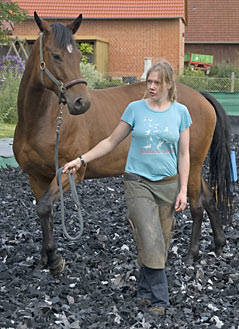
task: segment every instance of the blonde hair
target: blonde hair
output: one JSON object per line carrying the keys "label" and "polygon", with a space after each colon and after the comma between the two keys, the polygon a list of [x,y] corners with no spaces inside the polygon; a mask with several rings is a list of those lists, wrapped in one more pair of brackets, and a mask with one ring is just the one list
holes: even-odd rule
{"label": "blonde hair", "polygon": [[158,72],[159,80],[160,78],[161,83],[166,82],[166,83],[171,85],[171,87],[169,90],[169,99],[172,103],[173,102],[175,101],[177,97],[176,90],[176,83],[174,77],[174,73],[171,65],[167,60],[163,59],[160,60],[160,61],[151,66],[146,75],[146,83],[148,80],[149,75],[153,72]]}

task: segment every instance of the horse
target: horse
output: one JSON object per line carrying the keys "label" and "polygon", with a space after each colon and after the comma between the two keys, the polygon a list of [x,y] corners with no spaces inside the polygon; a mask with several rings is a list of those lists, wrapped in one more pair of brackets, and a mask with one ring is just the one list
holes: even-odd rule
{"label": "horse", "polygon": [[[59,199],[59,188],[57,182],[55,166],[56,120],[60,116],[63,120],[58,148],[58,161],[61,166],[87,151],[101,140],[109,135],[118,123],[125,108],[132,101],[143,98],[147,83],[141,82],[104,89],[91,90],[87,89],[87,81],[81,76],[80,67],[81,54],[76,46],[73,35],[79,29],[82,19],[82,14],[67,24],[55,23],[50,25],[47,21],[40,18],[35,11],[34,18],[40,32],[40,37],[35,42],[20,83],[18,95],[18,119],[14,136],[13,149],[15,157],[19,165],[28,176],[30,185],[37,202],[36,207],[42,230],[42,247],[39,265],[43,268],[48,268],[53,275],[61,273],[64,267],[64,260],[57,250],[56,242],[53,236],[53,203]],[[187,106],[193,122],[190,128],[190,171],[188,185],[188,197],[193,224],[187,259],[191,265],[199,254],[199,242],[204,209],[208,214],[214,235],[215,251],[217,255],[221,253],[226,242],[222,224],[223,220],[228,223],[231,215],[230,168],[230,155],[228,127],[226,123],[226,115],[222,107],[213,97],[206,93],[202,94],[185,85],[177,83],[178,101]],[[76,184],[85,179],[117,176],[123,173],[131,138],[127,138],[111,153],[80,168],[74,176]],[[210,153],[211,175],[210,186],[202,176],[202,167],[208,152]],[[68,176],[63,173],[62,180],[63,191],[66,192],[69,188]]]}

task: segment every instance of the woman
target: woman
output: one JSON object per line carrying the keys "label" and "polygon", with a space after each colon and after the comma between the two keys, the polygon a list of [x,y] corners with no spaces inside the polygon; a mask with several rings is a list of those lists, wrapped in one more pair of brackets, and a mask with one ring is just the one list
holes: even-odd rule
{"label": "woman", "polygon": [[105,155],[110,152],[131,133],[131,143],[125,168],[124,181],[126,199],[130,224],[133,229],[138,251],[138,262],[140,266],[140,272],[138,288],[138,298],[143,301],[149,301],[151,304],[149,309],[152,314],[159,316],[164,315],[165,309],[169,304],[168,287],[165,271],[165,265],[171,238],[173,233],[173,218],[174,210],[181,211],[185,209],[187,200],[187,187],[189,171],[189,127],[192,122],[187,108],[176,101],[176,90],[172,67],[165,59],[152,66],[147,73],[146,80],[147,88],[145,98],[129,104],[124,112],[118,125],[109,137],[101,141],[92,149],[64,166],[64,173],[75,173],[82,165],[85,166],[89,162]]}

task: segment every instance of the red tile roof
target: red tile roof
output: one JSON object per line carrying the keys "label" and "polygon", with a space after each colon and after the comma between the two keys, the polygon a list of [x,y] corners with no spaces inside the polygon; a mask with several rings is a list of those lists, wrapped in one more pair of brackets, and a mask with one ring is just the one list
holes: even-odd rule
{"label": "red tile roof", "polygon": [[105,18],[103,19],[112,18],[150,18],[185,17],[185,0],[31,0],[15,0],[21,8],[27,10],[29,16],[33,16],[34,11],[37,11],[38,15],[43,18],[74,18],[82,13],[84,18]]}
{"label": "red tile roof", "polygon": [[230,43],[232,42],[239,43],[239,0],[189,0],[188,3],[188,15],[187,19],[188,25],[186,26],[185,37],[185,42],[198,42],[202,43],[217,42],[215,43],[226,42]]}

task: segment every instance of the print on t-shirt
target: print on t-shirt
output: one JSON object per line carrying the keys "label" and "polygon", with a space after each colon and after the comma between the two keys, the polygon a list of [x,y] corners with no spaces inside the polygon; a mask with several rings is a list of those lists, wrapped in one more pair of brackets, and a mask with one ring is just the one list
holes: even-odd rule
{"label": "print on t-shirt", "polygon": [[173,153],[175,152],[174,147],[175,139],[174,134],[170,133],[168,126],[160,127],[159,123],[155,122],[150,118],[145,117],[144,120],[144,130],[145,142],[144,146],[140,149],[140,153],[145,154],[163,153],[161,154],[169,153]]}

